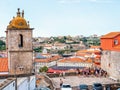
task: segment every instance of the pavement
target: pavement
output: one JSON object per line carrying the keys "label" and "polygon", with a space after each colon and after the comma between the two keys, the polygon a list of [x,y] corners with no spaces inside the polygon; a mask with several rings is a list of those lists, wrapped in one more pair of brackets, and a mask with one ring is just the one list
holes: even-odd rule
{"label": "pavement", "polygon": [[60,78],[63,80],[63,84],[69,84],[73,87],[76,87],[80,85],[81,84],[93,85],[91,84],[98,82],[96,83],[100,83],[104,85],[105,84],[113,84],[118,83],[118,82],[111,79],[107,77],[94,77],[88,76],[90,77],[80,76],[66,76],[65,79],[63,77],[58,77],[52,78],[50,79],[54,82],[53,83],[56,88],[60,88]]}

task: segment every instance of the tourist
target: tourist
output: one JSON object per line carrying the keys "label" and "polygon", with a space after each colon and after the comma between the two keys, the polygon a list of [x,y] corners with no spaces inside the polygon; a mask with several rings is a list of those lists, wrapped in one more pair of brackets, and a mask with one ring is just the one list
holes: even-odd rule
{"label": "tourist", "polygon": [[65,71],[63,71],[63,77],[65,80]]}
{"label": "tourist", "polygon": [[63,82],[61,78],[60,79],[60,88],[63,84]]}

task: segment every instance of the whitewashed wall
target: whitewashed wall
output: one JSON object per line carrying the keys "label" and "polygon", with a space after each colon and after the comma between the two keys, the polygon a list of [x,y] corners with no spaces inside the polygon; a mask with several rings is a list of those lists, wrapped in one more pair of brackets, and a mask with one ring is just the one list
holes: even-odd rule
{"label": "whitewashed wall", "polygon": [[15,81],[12,82],[6,86],[4,86],[6,87],[1,90],[15,90]]}
{"label": "whitewashed wall", "polygon": [[16,81],[18,81],[17,84],[17,90],[34,90],[35,88],[35,83],[36,79],[35,81],[35,76],[32,76],[28,77],[20,78]]}
{"label": "whitewashed wall", "polygon": [[57,65],[60,66],[66,66],[79,67],[91,67],[93,65],[90,63],[68,63],[58,62]]}

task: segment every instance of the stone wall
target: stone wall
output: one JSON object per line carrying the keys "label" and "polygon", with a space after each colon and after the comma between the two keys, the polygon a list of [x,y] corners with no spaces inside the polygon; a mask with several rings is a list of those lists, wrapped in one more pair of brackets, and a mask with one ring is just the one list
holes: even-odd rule
{"label": "stone wall", "polygon": [[33,69],[32,64],[33,63],[32,56],[33,58],[32,52],[10,52],[10,56],[9,60],[10,60],[9,66],[9,70],[12,72],[10,72],[11,74],[14,73],[12,74],[17,73],[15,74],[21,73],[19,74],[24,73],[31,73],[32,67]]}
{"label": "stone wall", "polygon": [[103,51],[102,54],[101,61],[101,65],[102,69],[103,69],[109,73],[107,74],[111,75],[109,76],[115,78],[116,80],[120,80],[120,52],[114,51]]}
{"label": "stone wall", "polygon": [[[8,30],[7,41],[8,39],[8,51],[15,51],[22,50],[20,51],[25,50],[32,50],[32,30]],[[23,35],[23,46],[21,49],[19,46],[19,36],[20,34]]]}
{"label": "stone wall", "polygon": [[7,30],[7,40],[8,44],[7,42],[8,54],[8,62],[9,70],[10,74],[22,74],[31,73],[33,61],[33,56],[32,41],[32,30],[28,30],[30,29],[26,30]]}

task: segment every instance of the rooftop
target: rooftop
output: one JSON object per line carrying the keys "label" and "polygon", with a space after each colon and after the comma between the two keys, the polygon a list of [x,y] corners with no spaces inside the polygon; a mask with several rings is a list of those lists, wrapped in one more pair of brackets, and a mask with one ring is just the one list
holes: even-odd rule
{"label": "rooftop", "polygon": [[113,38],[119,35],[120,35],[120,32],[111,32],[107,34],[102,36],[101,38]]}
{"label": "rooftop", "polygon": [[117,81],[111,80],[111,79],[107,77],[108,78],[102,77],[91,77],[77,76],[66,76],[64,80],[62,77],[61,77],[50,78],[52,79],[54,84],[56,88],[60,88],[60,84],[59,86],[60,82],[60,78],[64,81],[62,82],[65,83],[69,84],[73,87],[79,86],[79,84],[84,84],[91,85],[96,82],[98,82],[102,84],[112,84],[117,83]]}
{"label": "rooftop", "polygon": [[8,72],[8,58],[0,58],[0,72]]}
{"label": "rooftop", "polygon": [[76,57],[72,57],[70,58],[66,58],[59,61],[59,62],[70,63],[77,63],[75,62],[79,63],[83,63],[81,62],[87,63],[91,63],[92,61],[93,60],[89,58],[86,60],[84,60],[80,58]]}

